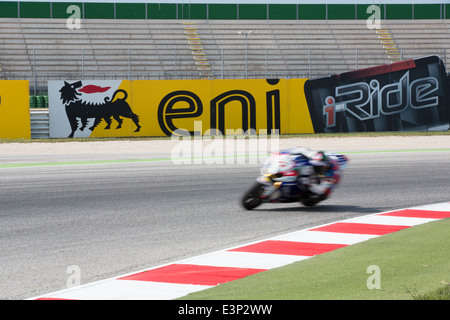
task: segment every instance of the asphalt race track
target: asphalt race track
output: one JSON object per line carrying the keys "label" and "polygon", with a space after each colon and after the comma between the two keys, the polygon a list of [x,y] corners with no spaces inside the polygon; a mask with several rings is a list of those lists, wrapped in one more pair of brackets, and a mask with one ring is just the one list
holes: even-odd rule
{"label": "asphalt race track", "polygon": [[340,185],[330,199],[313,208],[308,208],[295,204],[264,205],[252,211],[241,209],[239,202],[242,193],[253,181],[259,173],[259,165],[250,164],[210,165],[175,165],[170,161],[152,162],[51,165],[42,167],[0,168],[0,299],[23,299],[67,288],[71,265],[80,269],[83,284],[256,240],[351,217],[412,206],[449,201],[450,151],[449,151],[358,153],[349,154],[351,161]]}

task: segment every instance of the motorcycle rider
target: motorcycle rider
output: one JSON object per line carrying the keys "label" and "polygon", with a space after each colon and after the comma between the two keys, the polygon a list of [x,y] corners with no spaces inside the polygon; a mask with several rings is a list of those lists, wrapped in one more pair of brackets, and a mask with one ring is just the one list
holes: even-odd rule
{"label": "motorcycle rider", "polygon": [[318,151],[312,158],[310,161],[311,166],[301,167],[301,171],[310,171],[308,172],[301,172],[300,178],[301,180],[301,184],[306,187],[308,191],[312,194],[312,197],[323,197],[324,199],[331,193],[332,187],[338,183],[340,178],[339,164],[338,160],[331,155],[326,155],[324,151]]}
{"label": "motorcycle rider", "polygon": [[[319,199],[319,198],[326,199],[331,192],[332,188],[340,179],[339,163],[337,159],[331,155],[328,155],[323,151],[314,152],[306,148],[299,147],[286,150],[279,153],[283,156],[273,169],[273,173],[278,173],[277,176],[267,177],[274,181],[272,188],[268,188],[261,198],[267,198],[276,199],[279,195],[277,192],[282,182],[293,181],[297,181],[299,188],[309,194],[309,197]],[[306,158],[310,165],[302,165]]]}

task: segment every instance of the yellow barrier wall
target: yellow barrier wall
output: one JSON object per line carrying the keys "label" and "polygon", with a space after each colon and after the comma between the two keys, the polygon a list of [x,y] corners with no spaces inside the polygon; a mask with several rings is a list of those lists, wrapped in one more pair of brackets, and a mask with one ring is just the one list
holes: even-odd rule
{"label": "yellow barrier wall", "polygon": [[0,80],[0,139],[31,139],[30,116],[30,107],[29,84],[29,80]]}
{"label": "yellow barrier wall", "polygon": [[[255,79],[253,80],[139,80],[115,82],[111,81],[83,81],[77,84],[79,94],[70,102],[61,98],[61,88],[77,82],[61,81],[49,82],[49,93],[51,137],[63,137],[69,134],[71,129],[52,130],[52,127],[61,126],[61,122],[67,122],[63,117],[68,117],[66,107],[70,110],[76,107],[82,108],[90,105],[91,110],[97,105],[98,110],[103,110],[99,117],[104,116],[90,134],[88,129],[92,122],[82,130],[86,136],[89,132],[91,137],[126,136],[169,136],[178,130],[192,133],[199,130],[197,122],[201,122],[201,134],[217,133],[209,129],[217,129],[224,134],[229,130],[245,132],[254,128],[258,134],[262,130],[279,129],[280,133],[313,133],[313,128],[303,89],[306,79],[287,79],[275,80]],[[138,115],[138,121],[119,115],[123,120],[121,128],[116,128],[118,124],[112,112],[106,112],[107,108],[112,108],[115,101],[119,105],[127,103],[134,114]],[[116,91],[119,91],[110,105],[103,101],[110,100]],[[106,126],[106,117],[112,117],[111,127]],[[92,92],[97,90],[102,92]]]}

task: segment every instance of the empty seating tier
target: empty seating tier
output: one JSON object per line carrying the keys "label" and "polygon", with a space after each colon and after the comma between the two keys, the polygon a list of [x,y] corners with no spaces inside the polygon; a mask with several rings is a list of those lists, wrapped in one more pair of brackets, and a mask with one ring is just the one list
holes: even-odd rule
{"label": "empty seating tier", "polygon": [[[47,79],[202,79],[201,64],[207,58],[208,78],[281,78],[325,76],[331,74],[388,63],[388,55],[375,30],[367,27],[365,20],[166,20],[82,19],[80,29],[68,29],[66,19],[0,18],[0,62],[4,79],[29,79],[31,88],[45,88]],[[382,20],[382,26],[389,30],[403,59],[408,59],[436,53],[446,60],[446,50],[450,44],[448,20]],[[206,58],[193,58],[195,44],[189,41],[186,27],[188,23],[198,35]]]}

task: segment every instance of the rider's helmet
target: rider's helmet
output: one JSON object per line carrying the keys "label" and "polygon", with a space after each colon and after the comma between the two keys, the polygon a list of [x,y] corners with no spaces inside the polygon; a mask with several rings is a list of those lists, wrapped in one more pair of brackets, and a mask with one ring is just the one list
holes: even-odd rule
{"label": "rider's helmet", "polygon": [[326,155],[324,151],[318,151],[312,158],[310,162],[314,169],[316,173],[317,174],[321,175],[325,175],[330,168],[331,166],[330,160],[328,156]]}

